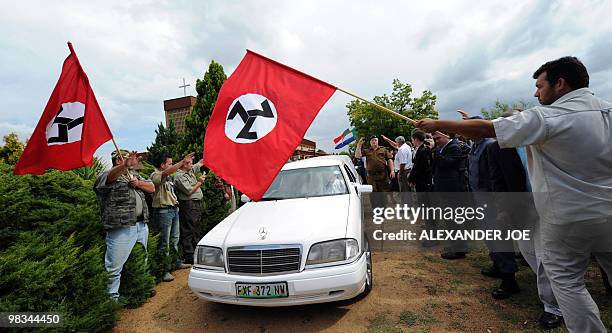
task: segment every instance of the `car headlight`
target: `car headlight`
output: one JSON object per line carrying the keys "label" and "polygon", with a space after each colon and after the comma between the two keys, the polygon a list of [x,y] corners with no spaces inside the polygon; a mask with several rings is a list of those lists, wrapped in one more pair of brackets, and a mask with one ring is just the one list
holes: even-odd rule
{"label": "car headlight", "polygon": [[315,244],[311,246],[307,259],[306,265],[316,265],[329,263],[346,262],[350,262],[358,256],[360,251],[357,240],[353,239],[340,239],[338,240],[328,241]]}
{"label": "car headlight", "polygon": [[219,248],[208,246],[197,246],[194,256],[194,264],[198,266],[204,266],[207,268],[218,270],[224,270],[224,264],[223,251]]}

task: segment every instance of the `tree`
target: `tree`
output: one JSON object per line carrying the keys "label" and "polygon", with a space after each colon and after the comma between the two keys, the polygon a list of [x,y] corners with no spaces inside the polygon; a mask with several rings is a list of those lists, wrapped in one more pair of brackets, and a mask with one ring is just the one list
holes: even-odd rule
{"label": "tree", "polygon": [[96,155],[93,159],[93,163],[92,166],[87,166],[76,169],[71,171],[77,174],[81,178],[85,180],[95,181],[99,174],[108,169],[107,165],[98,157]]}
{"label": "tree", "polygon": [[204,198],[202,201],[202,216],[201,231],[203,236],[205,234],[213,228],[226,217],[229,216],[230,202],[224,199],[223,191],[220,187],[219,181],[213,172],[210,172],[206,175],[204,184],[202,188]]}
{"label": "tree", "polygon": [[[197,100],[191,112],[185,119],[185,130],[178,145],[178,150],[180,157],[191,152],[196,152],[196,161],[199,160],[203,151],[203,146],[205,131],[214,108],[221,87],[227,78],[222,67],[219,63],[212,61],[202,79],[196,81]],[[215,187],[216,179],[215,175],[211,171],[206,175],[206,180],[202,188],[204,196],[202,202],[202,232],[205,233],[211,229],[219,222],[228,215],[229,209],[229,204],[224,200],[222,191]]]}
{"label": "tree", "polygon": [[[347,104],[348,114],[351,124],[356,130],[358,138],[382,134],[392,139],[400,135],[408,138],[414,126],[398,117],[360,100],[354,100]],[[403,83],[397,79],[393,79],[393,90],[391,95],[374,96],[375,103],[388,108],[398,113],[415,120],[426,118],[438,119],[438,112],[434,109],[436,97],[430,90],[425,90],[420,97],[415,98],[411,97],[412,89],[411,85]]]}
{"label": "tree", "polygon": [[148,160],[151,164],[156,165],[159,158],[164,154],[166,154],[174,160],[172,161],[179,161],[184,156],[179,150],[180,148],[181,135],[175,130],[174,123],[171,119],[167,129],[161,122],[158,126],[155,139],[151,146],[147,147],[148,155]]}
{"label": "tree", "polygon": [[198,79],[196,82],[197,100],[191,112],[185,119],[185,129],[179,148],[180,156],[191,152],[195,152],[198,159],[203,150],[204,134],[215,105],[220,88],[227,78],[221,65],[213,60],[210,65],[202,80]]}
{"label": "tree", "polygon": [[4,137],[4,146],[0,147],[0,161],[11,165],[15,165],[18,161],[24,149],[24,145],[19,139],[17,133],[10,133]]}
{"label": "tree", "polygon": [[496,100],[495,105],[489,109],[481,108],[480,112],[484,118],[490,120],[498,118],[506,111],[516,109],[524,110],[533,106],[530,102],[527,102],[523,100],[519,100],[518,102],[514,102],[510,104],[503,102],[499,100]]}

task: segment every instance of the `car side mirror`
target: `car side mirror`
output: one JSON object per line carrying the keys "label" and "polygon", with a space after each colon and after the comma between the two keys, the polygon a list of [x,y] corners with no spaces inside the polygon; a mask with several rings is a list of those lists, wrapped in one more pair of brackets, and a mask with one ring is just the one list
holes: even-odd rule
{"label": "car side mirror", "polygon": [[355,184],[355,188],[358,193],[369,193],[373,192],[373,188],[372,185]]}
{"label": "car side mirror", "polygon": [[249,197],[244,194],[242,194],[241,197],[241,202],[244,203],[250,202],[252,200]]}

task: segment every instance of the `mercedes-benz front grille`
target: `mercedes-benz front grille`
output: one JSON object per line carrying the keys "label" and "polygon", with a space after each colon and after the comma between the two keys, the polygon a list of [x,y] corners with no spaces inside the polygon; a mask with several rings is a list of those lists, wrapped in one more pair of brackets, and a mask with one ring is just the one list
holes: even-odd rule
{"label": "mercedes-benz front grille", "polygon": [[294,272],[299,270],[301,257],[300,248],[296,247],[290,247],[286,248],[260,249],[235,249],[229,248],[227,252],[228,264],[230,273],[239,273],[259,275]]}

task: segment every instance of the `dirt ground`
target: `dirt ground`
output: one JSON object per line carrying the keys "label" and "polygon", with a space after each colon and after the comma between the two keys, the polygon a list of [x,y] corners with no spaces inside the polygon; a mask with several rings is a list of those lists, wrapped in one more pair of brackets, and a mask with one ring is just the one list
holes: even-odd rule
{"label": "dirt ground", "polygon": [[[114,332],[321,332],[538,332],[537,318],[541,313],[541,307],[537,298],[534,275],[524,265],[517,277],[523,291],[508,301],[495,301],[490,296],[490,292],[499,282],[479,275],[479,268],[489,264],[484,251],[471,252],[466,259],[449,262],[440,259],[439,252],[390,252],[380,251],[373,254],[374,272],[374,289],[366,298],[347,304],[326,304],[279,308],[258,308],[218,304],[198,299],[187,287],[188,270],[174,272],[176,279],[172,282],[158,284],[156,295],[140,308],[122,310]],[[609,328],[612,323],[612,303],[604,291],[598,270],[592,266],[587,275],[588,286],[600,307],[604,320]],[[564,332],[560,329],[552,332]]]}

